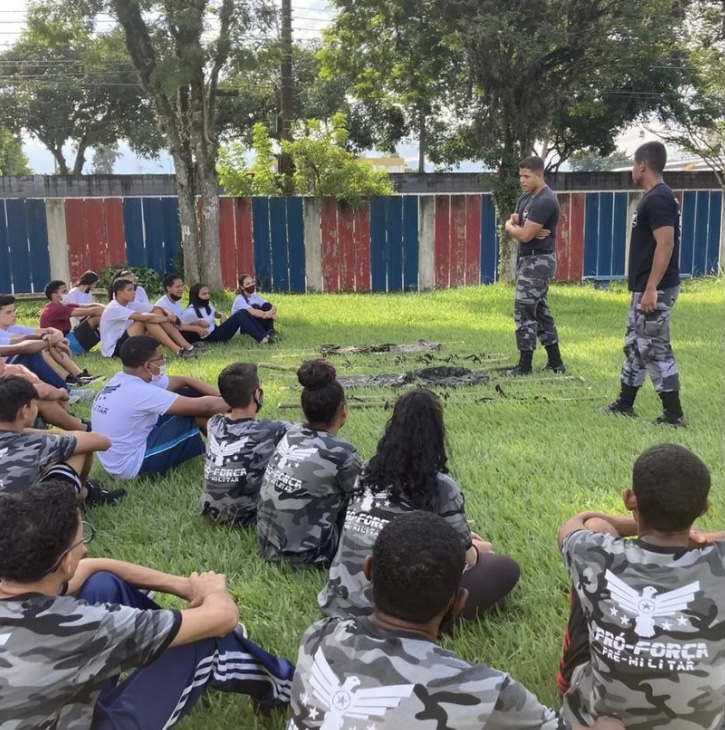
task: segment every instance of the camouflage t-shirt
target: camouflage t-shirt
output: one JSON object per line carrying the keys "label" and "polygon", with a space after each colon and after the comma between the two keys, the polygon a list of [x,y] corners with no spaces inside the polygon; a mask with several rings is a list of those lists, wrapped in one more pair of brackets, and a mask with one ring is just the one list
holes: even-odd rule
{"label": "camouflage t-shirt", "polygon": [[[384,491],[373,494],[368,488],[356,491],[348,507],[338,549],[330,569],[328,583],[318,595],[318,603],[326,616],[348,616],[368,613],[372,606],[372,590],[362,571],[365,557],[370,554],[381,529],[394,518],[414,509],[411,505],[391,501],[389,494]],[[440,473],[438,477],[438,512],[458,533],[465,548],[469,548],[471,544],[471,535],[464,507],[464,497],[455,482],[450,476]]]}
{"label": "camouflage t-shirt", "polygon": [[458,730],[565,730],[569,726],[555,712],[540,704],[536,697],[509,676],[484,664],[472,665],[417,633],[401,631],[390,632],[379,629],[366,616],[354,619],[328,618],[315,624],[303,635],[293,682],[291,704],[287,730],[351,730],[356,727],[383,730],[454,728]]}
{"label": "camouflage t-shirt", "polygon": [[208,419],[204,473],[204,489],[201,500],[201,512],[217,523],[234,523],[245,527],[256,523],[257,501],[263,475],[273,451],[284,434],[293,424],[279,421],[246,419],[232,420],[222,413]]}
{"label": "camouflage t-shirt", "polygon": [[278,445],[269,462],[262,483],[258,505],[258,544],[263,557],[267,561],[285,560],[296,563],[329,564],[337,548],[341,520],[361,466],[360,457],[352,444],[325,431],[315,431],[304,425],[296,425],[289,429]]}
{"label": "camouflage t-shirt", "polygon": [[602,714],[620,716],[628,730],[717,730],[722,724],[725,705],[725,542],[720,541],[701,549],[665,548],[581,529],[564,540],[563,555],[588,623],[591,661],[574,671],[572,685],[565,698],[567,713],[587,724]]}
{"label": "camouflage t-shirt", "polygon": [[87,730],[91,727],[95,703],[105,681],[121,673],[154,661],[176,636],[181,620],[180,612],[165,610],[142,610],[110,604],[90,605],[73,597],[28,594],[0,601],[0,727],[66,730]]}
{"label": "camouflage t-shirt", "polygon": [[66,460],[72,455],[76,445],[76,437],[28,432],[0,431],[0,494],[16,492],[37,482],[46,467]]}

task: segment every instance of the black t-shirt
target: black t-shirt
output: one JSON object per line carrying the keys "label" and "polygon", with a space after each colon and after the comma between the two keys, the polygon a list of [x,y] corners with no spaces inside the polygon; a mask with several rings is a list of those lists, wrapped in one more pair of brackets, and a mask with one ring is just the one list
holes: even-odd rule
{"label": "black t-shirt", "polygon": [[657,288],[661,290],[677,286],[680,282],[679,271],[680,221],[679,203],[672,190],[664,183],[659,183],[643,195],[633,216],[629,256],[628,279],[629,291],[641,292],[645,290],[652,267],[656,243],[653,232],[660,228],[670,226],[674,228],[674,247],[669,264]]}
{"label": "black t-shirt", "polygon": [[522,254],[528,253],[531,249],[535,249],[539,252],[554,252],[556,244],[556,232],[559,216],[559,205],[556,196],[549,187],[545,186],[535,197],[530,193],[523,194],[517,202],[516,211],[519,216],[519,224],[523,227],[528,220],[542,225],[543,229],[551,231],[545,240],[534,239],[528,243],[519,243],[519,249]]}

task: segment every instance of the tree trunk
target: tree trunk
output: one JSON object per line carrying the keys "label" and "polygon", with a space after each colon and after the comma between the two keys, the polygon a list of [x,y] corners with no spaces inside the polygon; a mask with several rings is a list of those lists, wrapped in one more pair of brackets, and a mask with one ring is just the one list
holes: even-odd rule
{"label": "tree trunk", "polygon": [[427,131],[426,118],[425,114],[421,111],[419,123],[419,142],[418,165],[418,173],[425,173],[425,159],[427,143]]}
{"label": "tree trunk", "polygon": [[171,152],[175,165],[175,184],[178,198],[181,235],[181,242],[184,260],[184,277],[189,285],[203,280],[200,268],[200,251],[195,188],[193,181],[193,174],[186,161]]}
{"label": "tree trunk", "polygon": [[504,159],[500,166],[494,183],[492,192],[499,224],[499,249],[498,280],[505,283],[513,283],[515,279],[518,246],[518,242],[510,237],[505,231],[505,223],[513,212],[520,192],[517,178],[512,172],[511,159]]}

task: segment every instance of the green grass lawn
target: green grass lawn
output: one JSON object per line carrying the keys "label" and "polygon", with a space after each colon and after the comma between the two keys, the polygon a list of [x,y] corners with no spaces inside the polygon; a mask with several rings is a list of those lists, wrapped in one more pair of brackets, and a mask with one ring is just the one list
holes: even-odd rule
{"label": "green grass lawn", "polygon": [[[582,286],[556,285],[549,296],[569,373],[586,379],[503,385],[507,397],[475,403],[476,398],[497,395],[489,384],[448,399],[445,409],[451,471],[464,493],[474,530],[493,542],[495,551],[516,557],[522,567],[522,579],[504,609],[459,630],[445,644],[470,661],[483,661],[512,674],[547,703],[557,705],[554,678],[566,615],[567,580],[556,545],[557,528],[569,515],[584,509],[621,511],[620,491],[628,486],[633,460],[644,448],[667,441],[689,446],[706,461],[713,475],[712,510],[701,523],[706,530],[720,529],[723,523],[724,323],[723,280],[687,281],[673,316],[673,341],[682,379],[682,398],[689,429],[660,429],[649,424],[661,411],[649,381],[641,391],[637,420],[603,416],[596,410],[616,397],[628,298],[623,288],[601,291]],[[90,554],[126,559],[178,574],[207,569],[225,573],[251,637],[270,651],[295,660],[300,634],[320,616],[315,598],[327,574],[264,564],[256,553],[254,533],[213,527],[197,515],[202,476],[201,458],[154,482],[143,478],[126,485],[129,495],[119,508],[98,508],[91,516],[99,531]],[[478,353],[515,355],[511,287],[497,285],[418,294],[273,296],[280,311],[281,344],[262,348],[245,336],[194,361],[169,361],[169,374],[188,374],[214,383],[222,367],[235,360],[294,365],[314,356],[318,344],[406,343],[422,338],[444,342],[441,356]],[[192,729],[282,728],[283,719],[255,719],[246,699],[212,694],[180,727]],[[389,413],[381,409],[352,409],[341,435],[355,444],[365,459],[371,456]],[[300,410],[279,410],[278,402],[299,400],[293,373],[261,369],[265,395],[264,418],[301,419]],[[334,358],[339,373],[392,372],[424,367],[411,356],[397,365],[393,354]],[[94,354],[81,359],[90,371],[112,375],[119,365]],[[39,306],[25,303],[20,309],[23,323],[33,323]],[[535,367],[544,366],[544,352],[536,352]],[[216,305],[228,311],[232,297]],[[88,406],[76,411],[87,416]]]}

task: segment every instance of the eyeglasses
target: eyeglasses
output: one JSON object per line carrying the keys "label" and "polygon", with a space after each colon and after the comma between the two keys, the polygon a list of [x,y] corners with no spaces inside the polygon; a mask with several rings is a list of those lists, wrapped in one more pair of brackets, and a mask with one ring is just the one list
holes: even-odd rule
{"label": "eyeglasses", "polygon": [[148,362],[166,362],[167,358],[166,359],[166,355],[162,355],[159,357],[150,359]]}
{"label": "eyeglasses", "polygon": [[48,572],[49,573],[55,572],[59,567],[65,556],[81,544],[89,544],[94,538],[96,533],[96,529],[90,522],[82,521],[83,535],[81,540],[73,544],[60,555]]}

